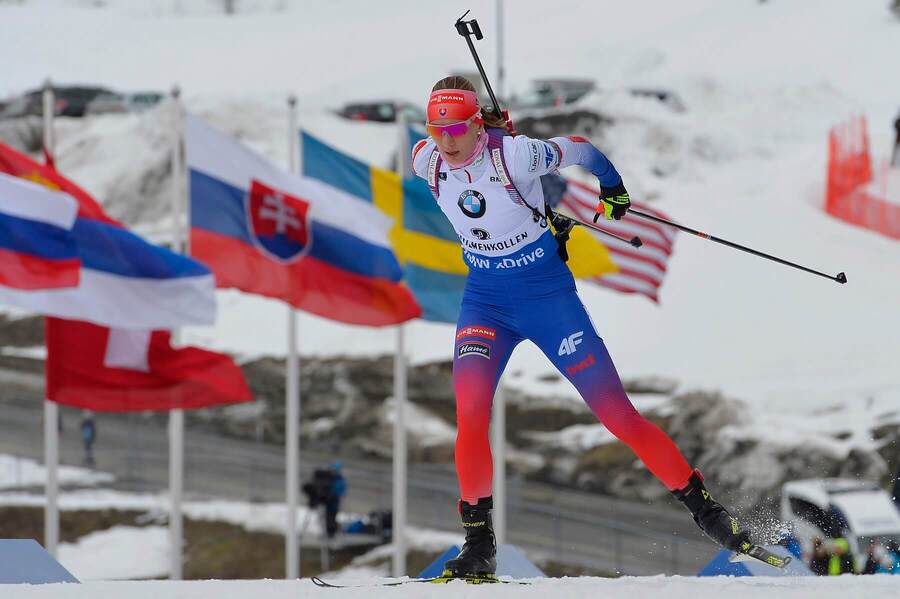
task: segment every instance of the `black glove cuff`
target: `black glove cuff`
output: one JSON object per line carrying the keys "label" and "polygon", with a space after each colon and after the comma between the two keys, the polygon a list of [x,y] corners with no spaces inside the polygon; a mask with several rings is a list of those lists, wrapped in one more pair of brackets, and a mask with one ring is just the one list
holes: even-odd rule
{"label": "black glove cuff", "polygon": [[620,195],[627,194],[627,191],[622,182],[618,183],[620,184],[610,187],[602,187],[600,197],[602,199],[619,196]]}

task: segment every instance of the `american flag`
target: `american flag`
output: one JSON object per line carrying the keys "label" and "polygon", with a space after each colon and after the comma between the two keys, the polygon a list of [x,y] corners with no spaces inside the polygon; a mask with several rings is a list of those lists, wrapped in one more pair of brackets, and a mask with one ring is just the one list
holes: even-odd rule
{"label": "american flag", "polygon": [[[672,252],[676,229],[634,216],[627,213],[620,221],[599,219],[597,224],[600,228],[628,239],[638,234],[643,243],[643,247],[635,248],[625,243],[615,241],[599,233],[593,232],[606,246],[614,263],[619,267],[619,271],[589,280],[595,283],[625,293],[639,293],[658,303],[659,291],[666,273],[668,260]],[[598,202],[599,191],[580,183],[570,180],[560,202],[563,214],[567,212],[586,222],[592,222]],[[657,217],[668,219],[666,215],[641,203],[632,201],[632,207]]]}

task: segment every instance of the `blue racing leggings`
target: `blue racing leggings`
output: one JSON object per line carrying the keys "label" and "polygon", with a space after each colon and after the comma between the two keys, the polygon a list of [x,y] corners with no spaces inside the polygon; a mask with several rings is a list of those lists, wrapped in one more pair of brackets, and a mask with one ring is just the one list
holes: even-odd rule
{"label": "blue racing leggings", "polygon": [[453,370],[458,430],[455,448],[455,458],[462,499],[470,503],[492,494],[493,465],[489,441],[489,423],[493,396],[500,377],[514,348],[524,339],[533,341],[575,387],[594,414],[615,436],[630,447],[651,471],[670,490],[684,488],[693,470],[668,435],[638,413],[627,396],[607,350],[579,297],[571,273],[562,260],[555,256],[529,269],[509,274],[495,274],[472,270],[468,277],[457,328]]}

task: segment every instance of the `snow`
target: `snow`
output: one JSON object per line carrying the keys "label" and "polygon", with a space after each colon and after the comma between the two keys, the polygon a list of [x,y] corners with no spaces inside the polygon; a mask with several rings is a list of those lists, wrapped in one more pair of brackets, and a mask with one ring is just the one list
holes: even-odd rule
{"label": "snow", "polygon": [[900,163],[894,167],[890,166],[886,160],[879,163],[873,163],[872,167],[873,171],[873,181],[866,186],[866,190],[869,194],[882,200],[885,200],[893,204],[900,204]]}
{"label": "snow", "polygon": [[[181,504],[185,517],[199,520],[220,521],[242,526],[248,530],[278,533],[284,534],[286,522],[286,507],[284,503],[251,502],[216,499],[187,499]],[[106,489],[78,489],[61,494],[58,501],[60,510],[99,510],[104,509],[141,510],[162,515],[169,512],[168,494],[130,493]],[[0,505],[43,506],[45,499],[43,494],[37,494],[8,492],[0,494]],[[308,524],[308,534],[312,537],[319,535],[319,523],[317,518],[312,518]],[[297,517],[298,525],[303,526],[309,511],[305,506],[298,506]]]}
{"label": "snow", "polygon": [[[405,423],[406,423],[407,434],[412,435],[427,447],[454,443],[456,438],[456,429],[448,424],[445,420],[414,404],[408,403],[406,407]],[[394,398],[389,398],[386,403],[386,421],[392,425],[395,421],[396,408]]]}
{"label": "snow", "polygon": [[14,347],[4,346],[0,348],[0,355],[42,360],[46,359],[46,346],[22,347]]}
{"label": "snow", "polygon": [[[605,579],[588,577],[557,579],[533,579],[531,585],[467,585],[461,582],[442,585],[414,584],[391,588],[317,589],[310,580],[288,581],[205,581],[183,582],[158,581],[142,582],[90,582],[82,584],[22,585],[4,588],[4,596],[13,599],[110,599],[124,597],[131,599],[156,599],[160,597],[177,597],[181,599],[240,599],[263,596],[269,599],[293,599],[327,594],[328,598],[347,599],[379,597],[429,599],[442,598],[466,599],[479,598],[504,599],[602,597],[606,599],[632,599],[636,597],[664,596],[668,599],[714,599],[725,596],[731,599],[744,599],[773,596],[783,599],[845,599],[849,597],[865,597],[869,599],[892,598],[896,596],[896,581],[886,574],[865,577],[743,578],[722,577],[699,579],[684,577],[656,577]],[[366,579],[357,579],[357,583],[373,583],[384,578],[370,577]]]}
{"label": "snow", "polygon": [[[0,454],[0,489],[25,488],[23,487],[43,486],[46,481],[46,469],[42,464],[30,459]],[[114,478],[113,474],[72,466],[58,466],[58,478],[60,486],[92,486],[112,482]]]}
{"label": "snow", "polygon": [[536,443],[575,452],[585,451],[599,445],[615,441],[615,436],[610,433],[606,427],[600,424],[592,425],[573,425],[556,432],[528,432],[525,436]]}
{"label": "snow", "polygon": [[110,529],[94,532],[79,538],[76,543],[61,543],[58,548],[58,561],[80,581],[97,580],[139,579],[167,577],[169,569],[169,532],[167,528],[158,526],[140,527],[117,526]]}

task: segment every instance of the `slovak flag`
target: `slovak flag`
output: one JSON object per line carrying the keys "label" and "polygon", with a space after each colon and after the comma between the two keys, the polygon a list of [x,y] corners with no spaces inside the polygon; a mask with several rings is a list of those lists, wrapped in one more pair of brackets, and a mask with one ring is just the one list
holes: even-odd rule
{"label": "slovak flag", "polygon": [[81,264],[72,230],[77,212],[77,202],[69,196],[12,176],[0,173],[0,286],[21,290],[31,290],[73,287],[78,285]]}
{"label": "slovak flag", "polygon": [[193,347],[172,348],[168,331],[147,331],[106,328],[84,322],[46,318],[47,363],[46,368],[47,399],[63,404],[98,411],[129,411],[191,409],[249,401],[254,399],[240,369],[229,356]]}
{"label": "slovak flag", "polygon": [[195,116],[187,115],[187,150],[190,175],[191,222],[191,254],[212,267],[218,287],[230,287],[282,300],[299,309],[348,324],[381,326],[401,323],[421,315],[421,309],[410,292],[400,281],[403,273],[387,239],[392,220],[373,206],[319,181],[289,174]]}
{"label": "slovak flag", "polygon": [[132,233],[106,214],[97,202],[83,190],[51,168],[40,164],[10,147],[0,144],[0,172],[26,179],[66,193],[77,201],[78,214],[71,229],[81,264],[77,286],[52,289],[16,289],[0,286],[0,303],[18,306],[48,315],[129,329],[169,329],[187,325],[208,325],[214,323],[216,310],[213,275],[206,266],[188,257],[149,243]]}

